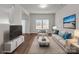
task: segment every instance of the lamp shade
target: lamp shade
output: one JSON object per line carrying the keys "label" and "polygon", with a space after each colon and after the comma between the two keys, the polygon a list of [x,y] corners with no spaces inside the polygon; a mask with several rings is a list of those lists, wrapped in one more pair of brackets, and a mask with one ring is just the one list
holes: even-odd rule
{"label": "lamp shade", "polygon": [[79,38],[79,30],[75,30],[74,32],[74,36],[78,38]]}
{"label": "lamp shade", "polygon": [[53,29],[56,30],[57,28],[57,26],[53,26]]}

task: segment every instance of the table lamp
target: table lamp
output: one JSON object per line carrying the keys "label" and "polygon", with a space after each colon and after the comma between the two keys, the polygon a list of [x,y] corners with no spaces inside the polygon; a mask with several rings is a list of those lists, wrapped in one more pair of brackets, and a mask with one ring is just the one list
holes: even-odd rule
{"label": "table lamp", "polygon": [[53,30],[57,30],[57,26],[53,26]]}

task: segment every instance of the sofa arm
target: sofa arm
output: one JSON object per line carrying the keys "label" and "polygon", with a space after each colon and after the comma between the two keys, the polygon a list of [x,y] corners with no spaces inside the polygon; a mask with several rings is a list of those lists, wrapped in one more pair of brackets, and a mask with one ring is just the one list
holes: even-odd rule
{"label": "sofa arm", "polygon": [[75,52],[75,49],[72,45],[73,43],[77,43],[77,39],[73,38],[74,39],[70,39],[66,40],[65,48],[66,48],[68,53],[71,53]]}

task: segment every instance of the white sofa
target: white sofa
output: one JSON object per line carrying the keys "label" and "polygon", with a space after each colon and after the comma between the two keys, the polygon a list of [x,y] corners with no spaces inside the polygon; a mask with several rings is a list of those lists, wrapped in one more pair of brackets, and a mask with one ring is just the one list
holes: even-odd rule
{"label": "white sofa", "polygon": [[52,39],[56,40],[55,41],[65,52],[70,54],[71,53],[76,53],[76,47],[72,46],[65,46],[66,40],[63,40],[65,39],[60,36],[55,34],[52,34]]}
{"label": "white sofa", "polygon": [[66,52],[67,50],[65,47],[66,40],[63,40],[65,39],[60,36],[55,34],[52,34],[52,39],[54,39],[59,46]]}
{"label": "white sofa", "polygon": [[66,41],[64,40],[65,39],[60,36],[55,34],[52,34],[52,38],[53,37],[57,40],[64,46]]}

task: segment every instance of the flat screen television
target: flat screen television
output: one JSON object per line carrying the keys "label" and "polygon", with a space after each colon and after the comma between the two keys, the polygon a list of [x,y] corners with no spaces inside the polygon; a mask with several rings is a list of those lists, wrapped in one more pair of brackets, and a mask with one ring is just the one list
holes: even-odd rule
{"label": "flat screen television", "polygon": [[11,25],[10,28],[10,40],[12,40],[17,37],[21,35],[22,35],[22,25]]}
{"label": "flat screen television", "polygon": [[66,28],[75,29],[76,27],[76,15],[74,14],[63,18],[63,27]]}

